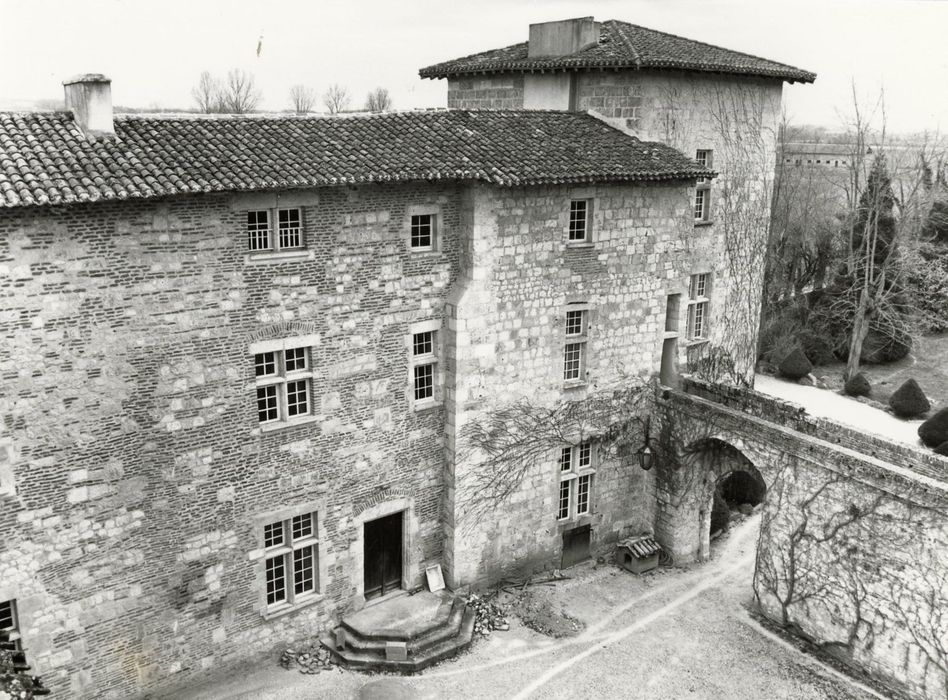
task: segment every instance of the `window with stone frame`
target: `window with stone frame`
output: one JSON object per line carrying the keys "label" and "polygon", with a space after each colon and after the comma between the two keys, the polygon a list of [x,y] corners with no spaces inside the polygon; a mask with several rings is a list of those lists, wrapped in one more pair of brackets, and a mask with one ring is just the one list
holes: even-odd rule
{"label": "window with stone frame", "polygon": [[252,253],[263,253],[303,249],[305,244],[303,229],[303,219],[302,208],[298,207],[291,208],[280,208],[252,210],[247,212],[247,222],[248,250]]}
{"label": "window with stone frame", "polygon": [[582,442],[577,445],[565,446],[560,449],[557,466],[558,481],[557,520],[561,521],[573,519],[592,513],[592,490],[595,473],[595,454],[594,445],[590,442]]}
{"label": "window with stone frame", "polygon": [[432,251],[437,250],[437,216],[432,213],[422,213],[420,214],[412,214],[410,218],[410,250],[419,252]]}
{"label": "window with stone frame", "polygon": [[572,199],[570,203],[568,233],[567,242],[573,244],[592,243],[592,199]]}
{"label": "window with stone frame", "polygon": [[[694,218],[696,222],[710,222],[711,182],[710,178],[704,177],[697,180],[694,207]],[[713,151],[709,149],[697,149],[695,160],[701,165],[706,168],[711,168],[713,164]]]}
{"label": "window with stone frame", "polygon": [[410,396],[413,407],[418,408],[436,404],[439,400],[439,381],[438,362],[439,324],[435,322],[422,322],[413,325],[410,329],[409,367],[410,371]]}
{"label": "window with stone frame", "polygon": [[300,345],[257,352],[253,354],[255,376],[256,402],[258,422],[263,426],[276,426],[300,421],[314,414],[312,383],[313,372],[312,367],[311,347]]}
{"label": "window with stone frame", "polygon": [[299,604],[319,592],[319,559],[318,512],[312,511],[266,523],[263,527],[263,552],[266,607],[269,612]]}
{"label": "window with stone frame", "polygon": [[568,305],[566,313],[563,376],[564,382],[569,383],[583,382],[585,378],[586,357],[588,337],[589,313],[585,305]]}
{"label": "window with stone frame", "polygon": [[699,273],[691,276],[689,285],[688,304],[687,337],[688,341],[703,341],[708,339],[711,285],[711,273]]}
{"label": "window with stone frame", "polygon": [[4,632],[7,640],[14,645],[14,651],[20,651],[21,649],[16,604],[15,600],[8,600],[6,601],[0,601],[0,631]]}

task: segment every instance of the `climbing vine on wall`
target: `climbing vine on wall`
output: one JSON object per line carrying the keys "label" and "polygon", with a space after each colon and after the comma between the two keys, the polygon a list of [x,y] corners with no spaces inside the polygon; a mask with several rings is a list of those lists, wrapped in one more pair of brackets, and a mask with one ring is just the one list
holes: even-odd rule
{"label": "climbing vine on wall", "polygon": [[535,466],[552,460],[558,448],[596,439],[600,456],[625,456],[641,444],[644,424],[653,386],[640,381],[630,381],[618,388],[598,391],[578,400],[561,400],[551,405],[542,405],[530,399],[523,398],[479,415],[463,425],[459,432],[457,462],[466,466],[459,478],[463,481],[463,497],[458,503],[467,524],[473,527],[479,519],[506,501],[520,489],[529,471]]}

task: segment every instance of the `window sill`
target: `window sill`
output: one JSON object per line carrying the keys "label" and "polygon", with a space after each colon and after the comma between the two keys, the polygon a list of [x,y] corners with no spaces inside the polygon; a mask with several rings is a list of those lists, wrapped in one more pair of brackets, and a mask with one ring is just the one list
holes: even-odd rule
{"label": "window sill", "polygon": [[663,339],[667,340],[668,339],[675,339],[679,338],[680,334],[678,331],[664,331],[663,335]]}
{"label": "window sill", "polygon": [[441,408],[442,402],[432,399],[428,400],[413,402],[412,407],[413,412],[418,413],[423,413],[435,409]]}
{"label": "window sill", "polygon": [[314,255],[313,251],[306,249],[300,250],[277,251],[258,253],[249,253],[245,254],[244,259],[245,264],[258,264],[276,261],[286,261],[309,260],[314,259]]}
{"label": "window sill", "polygon": [[689,339],[687,342],[687,347],[693,347],[706,344],[710,342],[708,338],[699,338],[695,339]]}
{"label": "window sill", "polygon": [[574,389],[579,388],[584,388],[588,383],[584,380],[570,380],[564,382],[563,387],[564,390]]}
{"label": "window sill", "polygon": [[695,220],[694,225],[696,228],[710,226],[714,224],[714,220]]}
{"label": "window sill", "polygon": [[595,247],[595,243],[590,241],[566,241],[566,248],[571,249],[584,249],[591,248]]}
{"label": "window sill", "polygon": [[294,604],[277,607],[272,609],[268,608],[261,613],[261,616],[268,621],[293,613],[321,601],[325,598],[324,594],[316,592],[297,599]]}
{"label": "window sill", "polygon": [[267,433],[306,424],[312,423],[317,421],[320,417],[313,415],[302,416],[291,420],[274,422],[271,423],[259,424],[259,428],[262,433]]}

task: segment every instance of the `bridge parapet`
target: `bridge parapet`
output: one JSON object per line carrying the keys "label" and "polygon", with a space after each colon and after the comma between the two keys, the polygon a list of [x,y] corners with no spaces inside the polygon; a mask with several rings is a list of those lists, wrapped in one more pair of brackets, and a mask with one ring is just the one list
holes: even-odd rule
{"label": "bridge parapet", "polygon": [[682,382],[684,392],[737,410],[796,431],[914,471],[941,480],[948,478],[948,457],[937,455],[921,447],[896,443],[826,419],[812,416],[801,406],[745,388],[711,383],[686,377]]}

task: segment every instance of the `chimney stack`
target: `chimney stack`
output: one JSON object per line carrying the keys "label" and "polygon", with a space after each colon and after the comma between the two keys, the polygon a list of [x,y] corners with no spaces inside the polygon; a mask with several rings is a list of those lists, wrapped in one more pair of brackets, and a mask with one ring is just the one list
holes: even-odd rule
{"label": "chimney stack", "polygon": [[65,105],[67,110],[71,110],[77,124],[87,136],[114,135],[113,114],[110,79],[101,74],[84,74],[70,79],[63,82],[65,93]]}
{"label": "chimney stack", "polygon": [[564,56],[575,53],[598,43],[600,31],[600,27],[593,17],[585,17],[559,21],[531,24],[529,28],[528,58]]}

